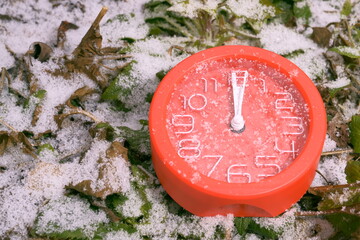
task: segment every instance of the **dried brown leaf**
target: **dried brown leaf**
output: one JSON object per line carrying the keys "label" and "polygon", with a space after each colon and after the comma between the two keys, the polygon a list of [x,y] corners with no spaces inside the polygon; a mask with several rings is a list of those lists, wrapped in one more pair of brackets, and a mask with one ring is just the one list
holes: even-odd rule
{"label": "dried brown leaf", "polygon": [[324,47],[328,47],[329,45],[330,40],[332,36],[332,34],[329,30],[328,28],[322,27],[314,27],[313,30],[312,36],[311,36],[314,42],[315,42],[321,46]]}
{"label": "dried brown leaf", "polygon": [[[99,173],[98,178],[95,182],[91,180],[84,180],[76,184],[71,184],[66,187],[77,191],[93,197],[99,198],[104,200],[109,195],[116,193],[121,193],[122,191],[120,184],[114,184],[112,176],[116,170],[116,163],[115,159],[119,156],[123,156],[121,157],[128,161],[127,153],[127,149],[123,145],[123,144],[115,140],[111,145],[106,152],[106,158],[101,158],[98,160],[99,168]],[[101,185],[96,183],[101,182]]]}
{"label": "dried brown leaf", "polygon": [[[107,12],[107,8],[103,7],[100,12],[79,44],[73,52],[73,58],[67,59],[65,63],[66,67],[69,72],[77,71],[85,74],[91,79],[97,83],[103,89],[107,87],[109,83],[108,81],[108,77],[101,73],[101,68],[105,68],[111,70],[118,70],[119,68],[112,69],[104,65],[103,62],[105,60],[115,60],[131,57],[127,55],[118,54],[119,48],[114,48],[110,47],[102,48],[102,37],[100,33],[100,29],[99,24],[101,20]],[[104,56],[109,55],[111,56]]]}
{"label": "dried brown leaf", "polygon": [[35,42],[30,45],[30,50],[29,48],[28,54],[41,62],[44,62],[48,60],[53,52],[52,48],[48,45],[46,43],[40,42]]}
{"label": "dried brown leaf", "polygon": [[34,149],[28,138],[26,137],[24,133],[20,132],[18,132],[16,141],[22,143],[23,146],[22,147],[23,152],[30,155],[35,158],[37,158],[36,154],[34,153]]}
{"label": "dried brown leaf", "polygon": [[102,45],[102,37],[100,33],[100,29],[99,24],[102,19],[106,13],[108,9],[109,8],[103,7],[94,21],[85,35],[82,39],[80,43],[77,47],[73,52],[74,57],[85,56],[91,56],[95,54],[101,49]]}
{"label": "dried brown leaf", "polygon": [[0,93],[4,88],[8,88],[10,84],[11,80],[10,76],[6,69],[3,67],[1,68],[0,85]]}
{"label": "dried brown leaf", "polygon": [[336,142],[338,147],[343,148],[348,147],[348,144],[350,140],[349,135],[349,133],[348,124],[344,121],[339,113],[335,113],[337,114],[329,121],[328,125],[328,129],[327,133],[329,134],[330,138]]}
{"label": "dried brown leaf", "polygon": [[31,123],[32,126],[35,126],[39,118],[40,113],[41,115],[42,109],[42,105],[37,105],[34,111],[33,116]]}
{"label": "dried brown leaf", "polygon": [[75,91],[66,102],[66,105],[72,108],[77,108],[70,102],[75,99],[80,99],[82,102],[86,96],[95,93],[99,92],[98,91],[92,88],[86,86],[81,88],[80,88]]}
{"label": "dried brown leaf", "polygon": [[62,49],[66,40],[66,31],[70,30],[71,29],[76,29],[80,28],[76,25],[67,21],[62,21],[58,29],[57,38],[57,47],[61,48]]}
{"label": "dried brown leaf", "polygon": [[124,147],[123,143],[116,141],[114,141],[106,152],[106,157],[109,158],[115,158],[119,156],[120,156],[126,160],[126,161],[130,161],[128,159],[128,149]]}
{"label": "dried brown leaf", "polygon": [[0,156],[3,155],[7,148],[12,147],[13,145],[11,140],[10,142],[10,138],[7,132],[5,131],[0,131]]}
{"label": "dried brown leaf", "polygon": [[69,189],[73,189],[77,191],[85,194],[91,196],[98,197],[98,195],[96,191],[92,190],[91,186],[92,182],[91,180],[83,180],[75,185],[71,184],[68,186],[66,187]]}
{"label": "dried brown leaf", "polygon": [[36,154],[34,153],[34,149],[28,138],[21,132],[17,132],[13,131],[9,132],[4,131],[0,131],[0,155],[3,155],[6,150],[7,149],[11,147],[16,146],[21,143],[21,149],[22,149],[24,153],[28,154],[35,158],[37,158]]}
{"label": "dried brown leaf", "polygon": [[105,87],[107,84],[107,79],[102,76],[100,72],[100,66],[94,61],[94,57],[100,54],[100,50],[102,46],[102,37],[100,33],[99,23],[106,13],[108,9],[103,7],[100,12],[81,41],[77,48],[73,52],[74,58],[66,62],[67,68],[71,71],[76,70],[85,73],[88,77],[96,82],[98,82],[101,87]]}
{"label": "dried brown leaf", "polygon": [[108,166],[106,167],[102,167],[99,171],[99,177],[97,181],[102,181],[106,183],[100,188],[93,189],[93,186],[97,183],[95,183],[91,180],[84,180],[79,183],[75,184],[76,185],[70,184],[67,188],[69,189],[73,189],[86,195],[102,199],[106,199],[107,196],[115,193],[119,193],[121,192],[121,188],[115,188],[115,189],[111,187],[112,185],[107,182],[103,173]]}
{"label": "dried brown leaf", "polygon": [[324,55],[326,59],[330,62],[331,69],[333,74],[337,77],[340,77],[339,74],[342,74],[338,72],[339,67],[344,67],[345,65],[343,57],[339,54],[333,51],[327,51]]}
{"label": "dried brown leaf", "polygon": [[64,120],[68,117],[72,115],[78,114],[86,116],[93,120],[95,123],[99,123],[100,121],[97,117],[90,113],[81,109],[77,108],[73,108],[71,109],[65,113],[59,114],[54,116],[54,119],[58,126],[60,128]]}
{"label": "dried brown leaf", "polygon": [[114,140],[115,136],[115,130],[109,123],[103,122],[101,122],[96,125],[95,125],[91,128],[89,130],[90,135],[94,138],[96,138],[100,140],[106,140],[110,142],[111,142]]}
{"label": "dried brown leaf", "polygon": [[91,205],[93,205],[97,207],[98,207],[104,211],[112,222],[117,222],[121,220],[121,218],[117,216],[114,212],[114,211],[107,207],[105,203],[103,202],[105,201],[99,201],[93,200],[95,201],[91,201]]}
{"label": "dried brown leaf", "polygon": [[47,162],[43,162],[39,161],[35,165],[28,174],[26,184],[27,187],[34,190],[40,190],[47,189],[53,187],[58,187],[55,185],[60,184],[56,181],[49,181],[49,178],[54,177],[65,177],[66,173],[66,171],[61,164]]}
{"label": "dried brown leaf", "polygon": [[39,89],[38,80],[34,77],[33,76],[31,72],[30,82],[30,86],[29,91],[30,89],[30,94],[32,94],[38,91]]}

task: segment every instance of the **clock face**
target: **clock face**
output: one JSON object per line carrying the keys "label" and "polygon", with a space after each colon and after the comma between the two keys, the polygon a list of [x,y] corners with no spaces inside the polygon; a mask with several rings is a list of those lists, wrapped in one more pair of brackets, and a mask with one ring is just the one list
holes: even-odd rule
{"label": "clock face", "polygon": [[[289,166],[302,150],[307,139],[309,124],[308,108],[303,98],[289,77],[262,62],[241,58],[230,57],[217,60],[209,60],[201,62],[174,80],[174,87],[166,109],[166,128],[169,139],[179,158],[187,164],[198,173],[219,181],[233,183],[243,183],[258,182],[268,177],[274,176]],[[168,159],[170,167],[174,159]],[[296,75],[297,71],[290,74]]]}

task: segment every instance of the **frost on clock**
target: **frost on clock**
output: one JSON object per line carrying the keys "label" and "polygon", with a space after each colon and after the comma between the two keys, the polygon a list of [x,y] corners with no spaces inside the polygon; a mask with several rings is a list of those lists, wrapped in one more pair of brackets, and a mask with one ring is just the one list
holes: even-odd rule
{"label": "frost on clock", "polygon": [[[180,77],[169,74],[167,79],[163,80],[175,85],[174,89],[169,93],[159,87],[159,91],[170,95],[170,102],[166,106],[166,126],[172,146],[174,147],[178,157],[189,164],[194,171],[211,178],[222,181],[243,183],[256,182],[277,174],[289,166],[297,155],[301,152],[307,138],[309,110],[302,97],[292,81],[288,77],[258,60],[249,60],[244,57],[233,56],[226,59],[207,59],[194,66],[185,75]],[[238,113],[244,120],[245,124],[244,131],[234,131],[232,123]],[[193,175],[191,179],[194,184],[200,181]],[[164,158],[165,162],[172,160]],[[238,94],[242,95],[241,100]]]}

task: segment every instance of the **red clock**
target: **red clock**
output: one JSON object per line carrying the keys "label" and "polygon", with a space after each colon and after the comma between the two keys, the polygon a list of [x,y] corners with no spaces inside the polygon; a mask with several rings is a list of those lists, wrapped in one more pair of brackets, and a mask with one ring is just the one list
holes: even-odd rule
{"label": "red clock", "polygon": [[173,68],[161,82],[154,95],[150,108],[149,123],[153,163],[157,175],[164,188],[177,203],[189,211],[200,216],[213,216],[219,214],[225,215],[230,213],[236,216],[275,216],[283,212],[299,200],[309,187],[314,177],[326,134],[326,115],[323,102],[315,86],[302,70],[288,60],[272,52],[258,48],[238,45],[211,48],[192,55]]}

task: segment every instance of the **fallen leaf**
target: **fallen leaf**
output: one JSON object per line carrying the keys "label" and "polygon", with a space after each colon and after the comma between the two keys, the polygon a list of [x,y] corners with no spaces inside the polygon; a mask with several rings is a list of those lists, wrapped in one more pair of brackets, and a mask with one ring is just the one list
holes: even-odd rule
{"label": "fallen leaf", "polygon": [[119,156],[120,156],[126,160],[127,162],[129,161],[128,156],[128,149],[124,147],[123,143],[117,142],[119,141],[115,141],[113,142],[112,142],[111,146],[107,149],[106,153],[106,157],[109,158],[115,158]]}
{"label": "fallen leaf", "polygon": [[40,113],[41,115],[42,109],[42,105],[37,105],[34,111],[33,116],[31,123],[32,126],[35,126],[39,118]]}
{"label": "fallen leaf", "polygon": [[95,182],[91,180],[84,180],[76,184],[71,184],[66,187],[69,189],[73,189],[86,195],[98,198],[105,200],[107,196],[116,193],[122,193],[123,190],[120,183],[120,178],[117,182],[117,178],[122,176],[116,176],[118,164],[117,161],[120,160],[116,157],[121,156],[122,160],[126,161],[126,165],[129,166],[127,155],[127,150],[120,142],[114,141],[111,145],[106,152],[106,158],[101,158],[98,160],[99,168],[99,174],[97,179]]}
{"label": "fallen leaf", "polygon": [[31,44],[30,47],[29,51],[27,52],[28,54],[41,62],[44,62],[48,60],[53,52],[52,48],[48,45],[46,43],[40,42],[35,42]]}
{"label": "fallen leaf", "polygon": [[59,128],[61,127],[64,120],[68,117],[72,115],[80,114],[81,115],[85,116],[89,118],[96,123],[97,123],[101,122],[97,117],[90,113],[86,111],[79,108],[73,108],[64,113],[60,114],[54,116],[54,119],[57,124]]}
{"label": "fallen leaf", "polygon": [[58,181],[59,180],[55,178],[64,178],[66,174],[66,170],[63,168],[61,164],[58,164],[46,162],[38,162],[35,166],[29,173],[27,177],[26,186],[31,189],[39,191],[44,191],[44,189],[58,188],[62,186],[62,183]]}
{"label": "fallen leaf", "polygon": [[3,67],[1,68],[0,85],[0,94],[1,92],[4,88],[6,92],[7,90],[8,89],[10,84],[11,78],[9,74],[5,68]]}
{"label": "fallen leaf", "polygon": [[21,143],[21,149],[22,149],[24,153],[28,154],[35,158],[37,158],[36,154],[34,153],[34,149],[28,138],[23,134],[25,133],[13,131],[9,132],[4,131],[0,131],[0,156],[3,155],[6,150],[7,149],[11,147],[16,146]]}
{"label": "fallen leaf", "polygon": [[65,41],[66,41],[66,31],[70,30],[71,29],[76,29],[80,28],[76,25],[67,21],[62,21],[58,29],[57,38],[57,47],[63,49]]}
{"label": "fallen leaf", "polygon": [[328,126],[328,133],[331,139],[335,141],[336,142],[338,147],[343,148],[348,147],[348,143],[350,140],[349,135],[349,131],[348,126],[342,118],[340,114],[336,112],[336,115],[329,121]]}
{"label": "fallen leaf", "polygon": [[102,140],[113,141],[115,137],[115,130],[109,123],[103,122],[101,122],[99,123],[91,128],[90,128],[89,132],[92,137],[95,138]]}
{"label": "fallen leaf", "polygon": [[311,35],[312,40],[318,44],[323,47],[328,47],[329,45],[330,40],[332,36],[332,33],[327,28],[323,27],[314,27],[313,30],[312,37]]}
{"label": "fallen leaf", "polygon": [[108,77],[103,75],[100,67],[106,68],[110,70],[117,70],[122,68],[124,66],[115,67],[115,69],[111,69],[105,66],[103,63],[104,60],[115,60],[122,59],[130,57],[129,55],[118,54],[120,48],[114,48],[110,47],[106,48],[102,48],[102,37],[100,33],[100,29],[99,24],[102,19],[106,13],[108,9],[105,7],[103,7],[85,35],[82,39],[80,43],[72,53],[73,57],[65,61],[65,64],[69,72],[77,71],[86,74],[89,78],[97,83],[103,89],[107,87],[109,83],[108,81]]}
{"label": "fallen leaf", "polygon": [[338,69],[341,69],[341,67],[345,66],[344,60],[342,56],[339,54],[333,51],[327,51],[324,55],[326,58],[330,63],[331,68],[332,72],[336,77],[341,77],[338,75],[342,74],[338,72]]}
{"label": "fallen leaf", "polygon": [[72,101],[76,99],[80,99],[78,100],[83,101],[86,96],[95,93],[99,92],[98,91],[92,88],[90,88],[86,86],[83,87],[78,89],[70,96],[70,98],[66,101],[66,105],[72,108],[76,108],[77,107],[73,105]]}
{"label": "fallen leaf", "polygon": [[10,141],[10,138],[7,132],[5,131],[0,131],[0,156],[3,155],[7,148],[12,147],[13,145],[12,141]]}
{"label": "fallen leaf", "polygon": [[95,55],[100,55],[100,50],[102,46],[102,37],[100,33],[100,29],[99,24],[101,20],[106,13],[108,9],[103,7],[100,12],[87,32],[77,47],[73,52],[74,58],[68,61],[66,64],[70,69],[72,68],[79,71],[84,73],[91,79],[99,83],[99,85],[103,87],[107,85],[107,80],[102,77],[100,72],[100,68],[94,60]]}

